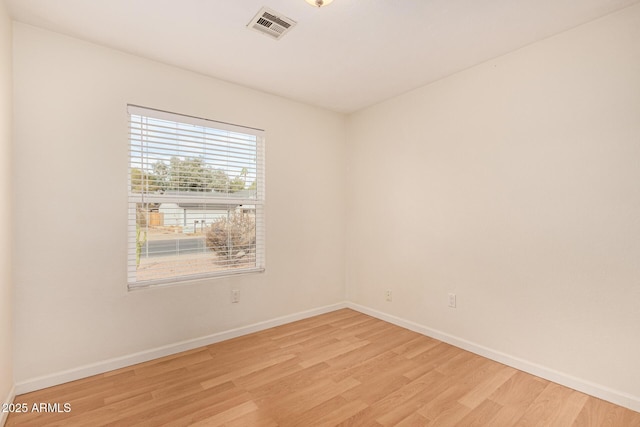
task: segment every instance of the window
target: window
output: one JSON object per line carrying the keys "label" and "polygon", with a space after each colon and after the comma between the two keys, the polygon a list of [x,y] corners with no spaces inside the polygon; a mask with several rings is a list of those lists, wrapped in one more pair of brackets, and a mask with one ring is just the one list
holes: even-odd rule
{"label": "window", "polygon": [[129,105],[129,187],[128,210],[128,283],[130,288],[209,277],[264,271],[264,131]]}

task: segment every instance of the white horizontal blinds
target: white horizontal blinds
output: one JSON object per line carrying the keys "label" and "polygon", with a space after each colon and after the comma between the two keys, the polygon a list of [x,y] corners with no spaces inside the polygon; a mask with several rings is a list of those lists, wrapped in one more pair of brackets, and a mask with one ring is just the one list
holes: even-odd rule
{"label": "white horizontal blinds", "polygon": [[136,286],[178,281],[185,279],[260,270],[264,268],[264,142],[263,131],[139,107],[129,106],[130,171],[129,178],[129,285]]}

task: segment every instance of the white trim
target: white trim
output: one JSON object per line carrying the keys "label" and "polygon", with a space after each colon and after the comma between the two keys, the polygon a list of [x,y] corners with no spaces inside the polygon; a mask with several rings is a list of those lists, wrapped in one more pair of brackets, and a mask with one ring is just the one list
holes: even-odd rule
{"label": "white trim", "polygon": [[144,116],[167,121],[175,121],[179,118],[180,121],[197,126],[212,128],[213,127],[227,131],[250,134],[260,137],[264,135],[265,131],[257,128],[233,124],[184,114],[177,113],[146,107],[128,104],[127,109],[129,115]]}
{"label": "white trim", "polygon": [[[265,131],[228,124],[206,119],[137,106],[127,105],[129,119],[128,230],[127,283],[129,289],[210,277],[227,277],[231,275],[265,271],[264,206],[264,186],[265,166],[264,157]],[[252,267],[237,272],[233,265],[212,266],[213,271],[192,275],[180,271],[192,257],[179,257],[171,261],[177,269],[168,268],[168,264],[160,263],[152,269],[158,273],[159,279],[146,280],[140,273],[140,236],[147,240],[147,227],[139,226],[138,203],[195,204],[207,210],[230,212],[240,205],[254,210],[254,240],[249,245],[255,254]],[[183,188],[175,188],[157,195],[158,188],[152,188],[145,184],[147,174],[158,165],[167,166],[167,161],[173,164],[174,155],[185,161],[196,157],[209,172],[218,171],[224,175],[227,185],[233,184],[232,174],[237,174],[236,178],[240,178],[241,170],[246,173],[242,181],[243,187],[251,178],[256,186],[255,192],[248,189],[231,194],[212,189],[199,188],[206,191],[187,191]],[[206,180],[208,186],[213,185],[216,177],[199,170],[194,176],[180,172],[180,178],[194,182],[201,178]],[[186,227],[189,207],[184,206],[183,211],[177,206],[175,210],[176,214],[183,212]],[[199,213],[191,213],[194,226],[203,218]],[[134,171],[139,174],[139,189],[133,188]],[[219,217],[212,212],[208,222]],[[177,255],[185,254],[177,248]],[[166,121],[161,123],[153,118]]]}
{"label": "white trim", "polygon": [[194,282],[206,279],[227,278],[229,277],[265,273],[265,267],[256,267],[254,268],[249,268],[233,270],[214,271],[206,273],[196,274],[160,279],[139,281],[134,283],[128,283],[128,291],[134,291],[146,289],[160,288],[168,286],[182,285],[188,282]]}
{"label": "white trim", "polygon": [[[16,388],[17,387],[13,386],[10,390],[8,395],[4,401],[4,404],[8,405],[14,402],[14,401],[16,394]],[[8,417],[8,412],[1,412],[0,410],[0,426],[4,426]]]}
{"label": "white trim", "polygon": [[348,301],[345,305],[349,308],[393,324],[441,341],[528,373],[618,405],[636,411],[640,412],[640,397],[635,396],[578,378],[537,364],[478,344],[392,315]]}
{"label": "white trim", "polygon": [[296,321],[342,309],[347,307],[346,301],[331,305],[283,316],[273,319],[225,331],[202,337],[184,341],[128,355],[115,358],[52,374],[23,381],[15,385],[15,393],[22,394],[110,371],[170,355],[223,341]]}

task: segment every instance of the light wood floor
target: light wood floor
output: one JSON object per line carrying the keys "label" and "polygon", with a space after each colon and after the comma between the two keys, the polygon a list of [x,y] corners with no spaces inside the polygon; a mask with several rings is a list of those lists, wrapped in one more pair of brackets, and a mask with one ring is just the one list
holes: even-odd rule
{"label": "light wood floor", "polygon": [[345,309],[224,342],[16,397],[16,403],[70,403],[72,412],[11,414],[6,425],[51,426],[184,426],[188,425],[225,426],[389,426],[640,426],[640,414],[514,369],[435,340],[353,311]]}

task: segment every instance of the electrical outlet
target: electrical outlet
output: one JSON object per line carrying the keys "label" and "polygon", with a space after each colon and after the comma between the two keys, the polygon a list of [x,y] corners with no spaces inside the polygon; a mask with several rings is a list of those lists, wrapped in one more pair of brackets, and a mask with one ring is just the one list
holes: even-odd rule
{"label": "electrical outlet", "polygon": [[392,300],[392,292],[391,290],[387,290],[386,289],[385,296],[386,301],[391,302]]}
{"label": "electrical outlet", "polygon": [[448,296],[448,306],[451,308],[456,308],[456,294],[453,293],[449,293]]}
{"label": "electrical outlet", "polygon": [[234,303],[239,303],[240,299],[240,291],[236,289],[233,289],[231,292],[231,302]]}

